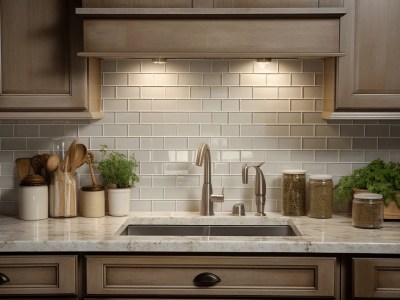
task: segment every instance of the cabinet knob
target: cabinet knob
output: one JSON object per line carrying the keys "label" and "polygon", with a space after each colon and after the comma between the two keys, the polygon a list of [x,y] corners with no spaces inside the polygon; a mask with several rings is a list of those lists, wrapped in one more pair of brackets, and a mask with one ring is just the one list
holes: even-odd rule
{"label": "cabinet knob", "polygon": [[216,275],[212,273],[207,272],[197,275],[193,280],[193,282],[195,286],[204,287],[208,287],[213,286],[221,282],[221,279]]}
{"label": "cabinet knob", "polygon": [[1,273],[0,274],[0,285],[6,283],[10,281],[10,280],[5,274]]}

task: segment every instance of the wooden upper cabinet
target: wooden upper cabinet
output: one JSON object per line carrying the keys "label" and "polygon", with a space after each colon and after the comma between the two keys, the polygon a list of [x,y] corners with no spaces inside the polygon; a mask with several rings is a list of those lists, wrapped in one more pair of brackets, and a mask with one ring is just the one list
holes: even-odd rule
{"label": "wooden upper cabinet", "polygon": [[[0,111],[8,113],[0,113],[0,118],[16,116],[29,117],[34,116],[46,118],[49,114],[37,112],[51,112],[54,117],[68,117],[65,111],[75,111],[70,117],[92,117],[100,112],[99,107],[99,97],[94,101],[93,90],[89,91],[88,73],[90,68],[96,69],[96,61],[76,56],[82,47],[82,21],[74,12],[76,6],[80,5],[80,1],[56,0],[0,0],[1,37],[1,70]],[[62,114],[56,114],[52,112],[62,112]]]}
{"label": "wooden upper cabinet", "polygon": [[318,7],[343,7],[343,0],[83,0],[83,7],[92,8],[109,8],[113,7],[126,8],[295,8]]}
{"label": "wooden upper cabinet", "polygon": [[[346,55],[337,59],[336,66],[334,60],[326,60],[325,71],[326,75],[325,80],[325,116],[336,115],[341,116],[340,112],[352,111],[371,112],[400,110],[400,13],[400,1],[396,0],[351,0],[344,3],[349,13],[342,17],[340,26],[341,36],[340,41],[341,49]],[[386,114],[375,114],[371,116],[383,118]],[[333,91],[334,86],[330,81],[336,80],[336,87]],[[392,114],[393,117],[399,117],[400,114]],[[336,77],[331,75],[336,71]]]}

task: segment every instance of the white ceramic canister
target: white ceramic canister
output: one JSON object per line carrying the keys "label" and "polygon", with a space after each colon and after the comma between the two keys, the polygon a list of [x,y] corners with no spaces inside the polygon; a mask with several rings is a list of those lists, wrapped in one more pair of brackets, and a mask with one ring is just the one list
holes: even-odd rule
{"label": "white ceramic canister", "polygon": [[81,201],[80,206],[81,210],[80,212],[82,217],[96,218],[105,216],[105,190],[104,186],[100,185],[96,185],[94,186],[83,186],[81,189]]}
{"label": "white ceramic canister", "polygon": [[39,175],[28,175],[21,181],[19,189],[19,218],[23,220],[39,220],[48,218],[48,187],[43,177]]}
{"label": "white ceramic canister", "polygon": [[130,188],[126,188],[114,189],[109,188],[107,193],[108,197],[108,212],[110,216],[124,216],[128,214],[130,209],[130,194],[131,190]]}

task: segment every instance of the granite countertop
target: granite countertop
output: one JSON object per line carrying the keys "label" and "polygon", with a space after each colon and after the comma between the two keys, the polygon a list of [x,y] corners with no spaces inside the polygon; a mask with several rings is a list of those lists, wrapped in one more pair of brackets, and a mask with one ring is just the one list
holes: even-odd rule
{"label": "granite countertop", "polygon": [[[266,253],[270,252],[293,253],[357,253],[400,254],[400,222],[385,222],[382,229],[359,229],[351,226],[351,218],[337,215],[330,219],[314,219],[306,217],[284,217],[277,213],[267,213],[266,217],[247,216],[235,217],[229,214],[220,214],[210,217],[203,217],[195,213],[132,213],[126,217],[84,218],[80,217],[64,219],[51,218],[38,221],[23,221],[12,217],[0,216],[0,252],[141,252],[215,252],[219,253],[240,252],[251,252]],[[290,224],[295,226],[300,232],[302,236],[279,237],[275,236],[267,237],[203,237],[195,236],[189,237],[119,236],[123,225],[132,223],[143,224],[236,225]]]}

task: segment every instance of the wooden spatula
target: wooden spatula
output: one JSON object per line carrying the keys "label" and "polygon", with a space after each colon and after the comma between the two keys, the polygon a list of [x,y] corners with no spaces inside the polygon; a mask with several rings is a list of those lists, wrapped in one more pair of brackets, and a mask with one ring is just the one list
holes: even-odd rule
{"label": "wooden spatula", "polygon": [[17,173],[20,180],[22,180],[29,174],[31,166],[31,159],[29,158],[18,158],[17,160],[16,158]]}

